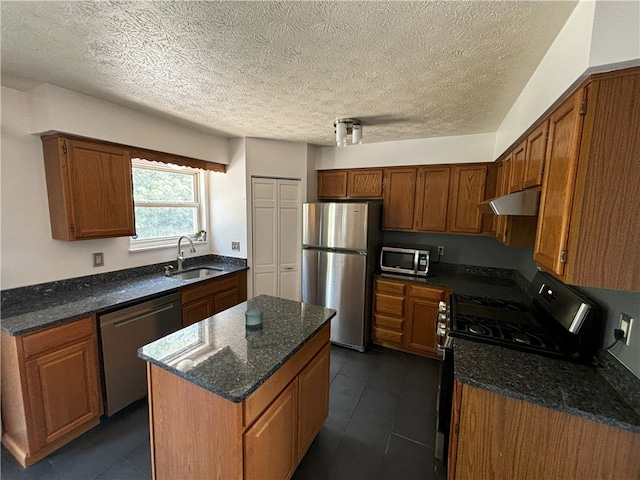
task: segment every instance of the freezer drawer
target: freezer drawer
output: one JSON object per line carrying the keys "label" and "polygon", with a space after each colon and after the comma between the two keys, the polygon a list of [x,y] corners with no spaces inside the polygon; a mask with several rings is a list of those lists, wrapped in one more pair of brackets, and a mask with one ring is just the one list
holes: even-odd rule
{"label": "freezer drawer", "polygon": [[358,253],[350,253],[336,252],[313,249],[304,249],[302,269],[303,281],[303,302],[315,304],[335,309],[337,314],[332,321],[331,328],[331,342],[364,351],[366,344],[368,321],[365,314],[365,302],[367,255]]}

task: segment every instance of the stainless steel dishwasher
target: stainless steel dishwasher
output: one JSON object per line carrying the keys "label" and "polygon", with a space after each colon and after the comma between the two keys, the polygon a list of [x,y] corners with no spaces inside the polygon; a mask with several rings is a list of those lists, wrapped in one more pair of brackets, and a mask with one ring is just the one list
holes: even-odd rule
{"label": "stainless steel dishwasher", "polygon": [[101,334],[105,395],[105,412],[110,416],[138,399],[147,395],[146,363],[137,356],[137,349],[183,327],[179,293],[174,293],[99,316]]}

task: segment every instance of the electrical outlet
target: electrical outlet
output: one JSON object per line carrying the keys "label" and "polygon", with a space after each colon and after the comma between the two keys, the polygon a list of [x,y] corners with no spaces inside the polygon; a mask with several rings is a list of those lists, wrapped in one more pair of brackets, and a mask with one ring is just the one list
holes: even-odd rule
{"label": "electrical outlet", "polygon": [[629,315],[623,312],[620,315],[620,328],[624,333],[624,339],[627,346],[629,346],[630,342],[630,334],[633,322],[633,318]]}
{"label": "electrical outlet", "polygon": [[238,241],[232,241],[232,250],[236,251],[240,251],[240,242]]}
{"label": "electrical outlet", "polygon": [[97,253],[93,253],[93,266],[95,267],[99,267],[104,266],[104,254],[101,252]]}
{"label": "electrical outlet", "polygon": [[438,248],[438,256],[440,256],[444,255],[444,246],[440,246],[436,247]]}

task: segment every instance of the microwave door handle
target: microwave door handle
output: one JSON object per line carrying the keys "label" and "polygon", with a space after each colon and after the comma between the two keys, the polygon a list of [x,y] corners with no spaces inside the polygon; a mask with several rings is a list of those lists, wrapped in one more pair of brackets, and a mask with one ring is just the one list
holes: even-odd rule
{"label": "microwave door handle", "polygon": [[419,253],[417,249],[414,254],[413,269],[415,273],[418,273],[419,271]]}

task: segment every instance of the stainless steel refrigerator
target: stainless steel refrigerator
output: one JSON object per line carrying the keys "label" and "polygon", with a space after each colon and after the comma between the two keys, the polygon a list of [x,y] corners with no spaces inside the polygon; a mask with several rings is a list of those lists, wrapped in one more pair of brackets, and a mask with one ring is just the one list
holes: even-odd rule
{"label": "stainless steel refrigerator", "polygon": [[382,235],[381,226],[381,201],[356,203],[307,203],[303,204],[302,298],[303,302],[325,306],[338,311],[331,324],[331,342],[363,352],[370,341],[371,331],[372,273],[377,269]]}

